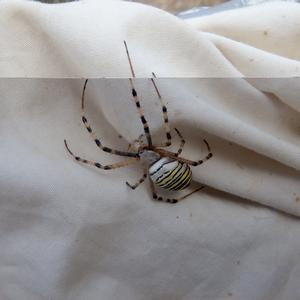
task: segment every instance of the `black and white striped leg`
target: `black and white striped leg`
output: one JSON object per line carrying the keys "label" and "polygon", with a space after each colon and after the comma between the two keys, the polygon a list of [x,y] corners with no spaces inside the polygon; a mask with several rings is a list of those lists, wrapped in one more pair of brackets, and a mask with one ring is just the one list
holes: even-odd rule
{"label": "black and white striped leg", "polygon": [[207,147],[209,153],[202,159],[197,161],[190,160],[182,157],[179,157],[177,154],[170,151],[168,151],[164,149],[156,149],[157,153],[159,153],[161,156],[173,158],[177,160],[182,163],[185,163],[192,166],[197,166],[202,164],[211,158],[213,155],[211,151],[210,147],[207,141],[205,140],[203,140]]}
{"label": "black and white striped leg", "polygon": [[205,162],[211,158],[212,158],[213,154],[212,155],[211,149],[207,141],[205,139],[203,140],[207,147],[209,153],[202,159],[197,161],[189,161],[189,164],[193,166],[197,166],[204,163]]}
{"label": "black and white striped leg", "polygon": [[135,163],[139,160],[137,159],[132,159],[132,158],[121,162],[107,165],[103,165],[97,162],[96,162],[81,158],[81,157],[75,155],[70,149],[68,145],[66,140],[64,140],[64,143],[67,150],[72,157],[77,161],[96,167],[100,169],[109,170],[127,166]]}
{"label": "black and white striped leg", "polygon": [[155,186],[153,182],[150,177],[149,175],[150,186],[152,194],[153,199],[159,201],[171,203],[174,203],[172,204],[179,202],[177,201],[179,200],[175,199],[164,198],[158,195],[156,191]]}
{"label": "black and white striped leg", "polygon": [[135,88],[133,82],[133,81],[130,77],[129,79],[133,100],[135,102],[140,118],[141,122],[142,122],[145,134],[148,144],[149,147],[152,147],[152,140],[148,123],[145,117],[141,108],[140,102]]}
{"label": "black and white striped leg", "polygon": [[177,198],[166,198],[158,195],[156,191],[155,186],[152,180],[150,178],[150,185],[152,193],[152,196],[154,200],[165,202],[169,203],[174,204],[184,199],[185,199],[191,195],[199,191],[205,187],[206,186],[200,186],[200,187],[185,195],[181,197]]}
{"label": "black and white striped leg", "polygon": [[210,147],[207,141],[205,139],[203,140],[207,147],[209,153],[202,159],[197,161],[190,160],[182,157],[178,157],[175,153],[169,151],[163,150],[159,151],[159,152],[164,154],[164,156],[168,156],[172,158],[173,157],[177,159],[179,161],[183,163],[185,163],[192,166],[197,166],[202,164],[211,158],[212,158],[213,154],[211,151]]}
{"label": "black and white striped leg", "polygon": [[143,177],[140,178],[139,181],[138,181],[134,184],[133,185],[126,181],[127,186],[128,186],[132,189],[134,190],[135,189],[141,184],[144,182],[147,177],[148,173],[147,169],[144,169],[144,172]]}
{"label": "black and white striped leg", "polygon": [[82,112],[82,121],[87,130],[94,141],[99,148],[105,152],[121,156],[132,157],[138,157],[137,153],[125,151],[116,150],[102,145],[101,141],[99,140],[93,131],[85,115],[84,110],[85,92],[88,80],[87,78],[84,84],[82,95],[82,106],[81,104]]}
{"label": "black and white striped leg", "polygon": [[154,78],[156,78],[156,74],[152,73],[153,77],[151,80],[156,91],[156,92],[161,104],[163,116],[164,122],[164,128],[167,139],[167,141],[161,144],[160,147],[166,147],[171,145],[172,144],[172,140],[170,127],[169,125],[167,108],[163,100],[156,84]]}
{"label": "black and white striped leg", "polygon": [[176,154],[175,155],[177,158],[182,152],[183,148],[185,144],[185,141],[182,135],[176,127],[175,129],[176,133],[177,133],[181,140],[180,146]]}
{"label": "black and white striped leg", "polygon": [[129,63],[132,76],[133,77],[129,79],[131,90],[132,96],[137,108],[141,121],[143,125],[145,134],[148,144],[149,147],[152,147],[152,141],[149,127],[144,115],[141,107],[139,98],[137,94],[137,92],[134,86],[132,78],[134,78],[135,78],[135,74],[133,68],[130,56],[126,42],[125,40],[124,43],[126,51],[126,52]]}

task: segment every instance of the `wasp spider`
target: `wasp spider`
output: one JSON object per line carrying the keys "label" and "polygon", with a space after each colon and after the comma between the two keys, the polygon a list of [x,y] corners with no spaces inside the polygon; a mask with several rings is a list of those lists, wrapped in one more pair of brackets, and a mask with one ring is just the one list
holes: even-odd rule
{"label": "wasp spider", "polygon": [[[97,162],[84,159],[74,154],[70,149],[65,139],[65,146],[70,155],[76,160],[83,163],[91,165],[100,169],[109,170],[127,166],[135,163],[139,161],[143,164],[144,170],[143,176],[134,184],[126,183],[131,189],[135,189],[149,177],[153,198],[157,200],[171,203],[175,203],[187,197],[203,188],[202,186],[182,197],[176,199],[165,198],[158,195],[156,191],[156,186],[171,191],[183,190],[189,186],[192,180],[192,174],[190,166],[197,166],[202,164],[213,156],[209,145],[207,141],[203,140],[207,147],[208,153],[205,157],[198,161],[194,161],[180,157],[185,141],[178,129],[174,128],[181,141],[178,151],[174,153],[161,148],[170,146],[172,142],[171,134],[168,119],[167,109],[164,103],[155,81],[156,77],[154,73],[151,79],[154,88],[161,104],[164,123],[164,128],[166,136],[166,141],[159,145],[153,145],[149,127],[141,108],[141,105],[133,81],[135,75],[127,46],[126,41],[124,41],[125,48],[129,63],[132,76],[129,80],[133,100],[135,103],[145,132],[132,144],[129,144],[128,151],[123,151],[117,150],[104,146],[94,133],[85,115],[84,110],[85,92],[88,80],[85,81],[83,89],[81,102],[82,114],[82,121],[87,130],[98,147],[105,152],[121,156],[128,157],[128,159],[121,162],[109,165],[103,165]],[[142,138],[146,138],[147,142],[145,145]]]}

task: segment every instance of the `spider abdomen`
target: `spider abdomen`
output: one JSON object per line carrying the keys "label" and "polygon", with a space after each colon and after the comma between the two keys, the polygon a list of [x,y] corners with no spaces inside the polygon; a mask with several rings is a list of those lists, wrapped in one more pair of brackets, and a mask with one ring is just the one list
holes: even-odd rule
{"label": "spider abdomen", "polygon": [[186,163],[182,163],[176,160],[164,157],[163,157],[150,166],[149,170],[149,174],[153,182],[160,187],[169,190],[182,190],[188,187],[192,180],[192,173],[190,167]]}

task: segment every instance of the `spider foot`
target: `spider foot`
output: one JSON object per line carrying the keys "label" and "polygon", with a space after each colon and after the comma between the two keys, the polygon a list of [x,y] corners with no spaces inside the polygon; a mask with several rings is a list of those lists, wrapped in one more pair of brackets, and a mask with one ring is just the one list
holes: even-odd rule
{"label": "spider foot", "polygon": [[128,182],[126,180],[126,185],[128,186],[133,190],[137,187],[133,185],[132,185]]}

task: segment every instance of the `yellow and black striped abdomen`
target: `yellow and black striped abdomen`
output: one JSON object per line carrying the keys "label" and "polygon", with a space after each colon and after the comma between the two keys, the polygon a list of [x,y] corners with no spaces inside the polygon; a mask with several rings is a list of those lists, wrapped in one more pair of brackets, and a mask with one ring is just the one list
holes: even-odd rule
{"label": "yellow and black striped abdomen", "polygon": [[180,190],[184,189],[190,185],[192,178],[192,173],[190,167],[186,163],[182,163],[176,160],[172,160],[164,157],[155,162],[149,169],[149,173],[152,180],[155,184],[165,189],[170,190]]}

